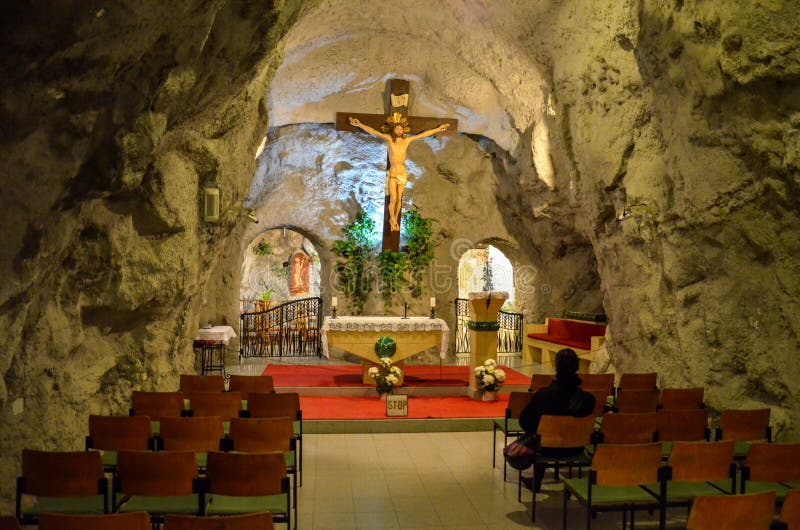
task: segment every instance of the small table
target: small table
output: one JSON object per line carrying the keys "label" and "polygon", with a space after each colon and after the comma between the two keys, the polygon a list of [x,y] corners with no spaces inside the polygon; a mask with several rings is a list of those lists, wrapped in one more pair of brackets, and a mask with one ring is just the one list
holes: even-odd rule
{"label": "small table", "polygon": [[[220,371],[224,376],[225,372],[225,348],[231,338],[235,338],[236,334],[231,326],[213,326],[198,329],[194,342],[194,348],[201,348],[201,375],[215,371]],[[218,357],[216,364],[214,361],[214,354],[216,352]]]}

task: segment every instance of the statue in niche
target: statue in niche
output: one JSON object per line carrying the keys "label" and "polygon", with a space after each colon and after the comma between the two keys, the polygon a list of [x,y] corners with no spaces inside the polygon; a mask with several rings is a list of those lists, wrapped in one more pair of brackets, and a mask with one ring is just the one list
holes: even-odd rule
{"label": "statue in niche", "polygon": [[388,116],[380,131],[360,122],[358,118],[348,117],[350,124],[372,135],[382,139],[387,143],[389,166],[386,176],[386,193],[389,197],[389,207],[390,225],[392,231],[399,231],[399,217],[402,205],[402,198],[407,180],[405,164],[407,150],[408,146],[412,141],[446,131],[450,124],[445,123],[412,136],[406,136],[410,131],[410,127],[406,118],[400,112],[395,112]]}
{"label": "statue in niche", "polygon": [[302,251],[297,251],[292,256],[290,260],[289,289],[289,293],[291,297],[307,297],[310,292],[310,261],[308,256]]}

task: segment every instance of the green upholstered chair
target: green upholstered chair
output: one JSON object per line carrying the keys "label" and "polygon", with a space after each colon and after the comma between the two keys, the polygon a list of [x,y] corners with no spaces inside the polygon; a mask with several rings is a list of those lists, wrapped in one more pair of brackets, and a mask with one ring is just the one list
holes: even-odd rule
{"label": "green upholstered chair", "polygon": [[686,527],[687,530],[769,530],[773,520],[776,496],[774,492],[760,492],[762,493],[749,494],[697,497],[691,507]]}
{"label": "green upholstered chair", "polygon": [[38,530],[151,530],[151,524],[149,516],[146,512],[133,512],[122,514],[86,515],[76,515],[45,513],[40,517]]}
{"label": "green upholstered chair", "polygon": [[614,411],[622,413],[635,413],[654,412],[658,409],[659,393],[658,389],[626,389],[618,388],[614,403]]}
{"label": "green upholstered chair", "polygon": [[208,455],[206,486],[207,496],[205,510],[206,515],[228,515],[263,512],[271,512],[273,520],[285,522],[291,527],[291,495],[283,452],[263,453],[232,453],[213,452]]}
{"label": "green upholstered chair", "polygon": [[102,514],[108,512],[108,482],[105,476],[100,454],[96,452],[54,452],[30,450],[22,450],[21,475],[17,478],[16,501],[16,517],[23,523],[35,522],[40,514],[46,512],[81,514]]}
{"label": "green upholstered chair", "polygon": [[673,441],[708,441],[710,437],[710,431],[708,427],[708,413],[707,409],[677,410],[671,409],[669,410],[659,410],[656,415],[657,420],[658,438],[662,445],[662,452],[664,459],[668,457]]}
{"label": "green upholstered chair", "polygon": [[[523,435],[523,431],[519,423],[519,417],[522,411],[532,398],[533,394],[529,392],[521,392],[511,391],[509,395],[508,404],[503,418],[495,418],[493,421],[493,467],[496,467],[496,453],[497,455],[496,442],[497,438],[496,434],[499,429],[503,434],[503,448],[508,444],[508,439],[517,437]],[[507,464],[504,459],[503,476],[505,481],[507,474]]]}
{"label": "green upholstered chair", "polygon": [[302,486],[303,434],[302,411],[300,405],[299,393],[291,392],[289,393],[254,393],[248,395],[246,417],[258,418],[285,417],[293,418],[293,430],[297,445],[297,452],[298,456],[297,467],[299,478],[299,485]]}
{"label": "green upholstered chair", "polygon": [[[723,442],[689,442],[675,441],[672,446],[668,462],[669,474],[667,484],[667,506],[689,506],[695,497],[732,494],[736,492],[736,465],[734,461],[734,445],[733,441]],[[660,492],[651,486],[646,486],[655,496]]]}
{"label": "green upholstered chair", "polygon": [[[557,476],[559,467],[567,467],[570,471],[574,467],[580,468],[590,465],[590,459],[587,453],[565,456],[555,456],[542,453],[542,449],[558,449],[582,447],[591,445],[594,431],[594,416],[579,417],[554,415],[542,415],[534,441],[536,448],[536,452],[533,458],[534,471],[538,468],[555,468]],[[536,497],[535,492],[532,496],[531,518],[535,523],[536,509]],[[518,500],[521,500],[521,476],[518,480]]]}
{"label": "green upholstered chair", "polygon": [[[661,447],[659,443],[625,445],[601,444],[596,447],[588,477],[582,478],[564,478],[563,529],[567,530],[567,504],[570,497],[574,497],[580,502],[586,505],[586,529],[591,529],[593,514],[602,511],[623,511],[623,527],[625,527],[627,513],[631,513],[631,528],[633,528],[636,510],[659,510],[659,529],[664,530],[666,517],[665,508],[667,468],[661,466]],[[660,493],[656,496],[644,487],[648,485],[656,488]]]}
{"label": "green upholstered chair", "polygon": [[200,514],[203,502],[195,453],[191,451],[168,451],[156,452],[134,451],[119,451],[117,461],[117,473],[114,480],[113,499],[116,510],[121,513],[144,511],[149,513],[153,521],[157,523],[166,513],[191,514]]}
{"label": "green upholstered chair", "polygon": [[764,491],[774,491],[778,499],[782,500],[790,489],[800,489],[800,443],[776,443],[758,442],[752,444],[742,466],[740,493],[752,493]]}
{"label": "green upholstered chair", "polygon": [[159,450],[174,451],[191,451],[195,453],[197,460],[197,467],[204,469],[207,452],[220,450],[224,436],[224,431],[222,418],[218,416],[195,416],[182,418],[162,418],[160,423],[159,444]]}
{"label": "green upholstered chair", "polygon": [[779,521],[785,525],[787,530],[800,530],[800,489],[793,489],[788,491],[784,499],[780,514]]}

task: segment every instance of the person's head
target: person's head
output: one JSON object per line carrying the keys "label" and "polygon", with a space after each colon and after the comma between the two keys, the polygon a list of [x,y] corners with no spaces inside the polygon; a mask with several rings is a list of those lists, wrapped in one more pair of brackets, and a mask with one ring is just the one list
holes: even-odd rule
{"label": "person's head", "polygon": [[389,133],[396,138],[401,138],[406,136],[410,131],[410,127],[407,118],[397,111],[388,116],[381,128],[384,133]]}
{"label": "person's head", "polygon": [[567,378],[574,376],[577,372],[579,365],[578,357],[575,351],[569,348],[565,348],[557,352],[555,361],[556,369],[556,377],[560,379]]}

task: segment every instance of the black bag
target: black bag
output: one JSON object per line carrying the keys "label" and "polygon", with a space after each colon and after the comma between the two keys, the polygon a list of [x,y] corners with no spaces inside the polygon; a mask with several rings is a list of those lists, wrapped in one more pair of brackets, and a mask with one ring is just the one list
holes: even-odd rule
{"label": "black bag", "polygon": [[503,448],[503,454],[506,461],[511,468],[521,471],[526,469],[532,466],[535,453],[535,448],[534,443],[535,435],[527,434],[521,436]]}

